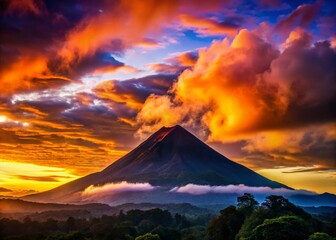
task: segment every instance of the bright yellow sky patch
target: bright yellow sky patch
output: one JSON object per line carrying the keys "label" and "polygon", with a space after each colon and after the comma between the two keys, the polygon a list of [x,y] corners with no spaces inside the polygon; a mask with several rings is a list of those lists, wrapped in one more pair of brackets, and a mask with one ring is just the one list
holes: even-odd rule
{"label": "bright yellow sky patch", "polygon": [[295,189],[303,189],[320,193],[328,192],[331,193],[336,194],[336,172],[320,171],[303,172],[287,173],[284,172],[290,172],[295,171],[299,169],[298,167],[285,167],[287,168],[263,169],[256,172],[272,180],[277,181]]}
{"label": "bright yellow sky patch", "polygon": [[[7,188],[14,191],[6,194],[9,195],[19,195],[24,194],[23,190],[27,191],[28,190],[43,191],[48,190],[75,179],[79,177],[69,172],[69,170],[63,168],[42,166],[34,164],[28,163],[22,163],[0,160],[0,187]],[[4,193],[0,193],[0,195],[5,195]]]}

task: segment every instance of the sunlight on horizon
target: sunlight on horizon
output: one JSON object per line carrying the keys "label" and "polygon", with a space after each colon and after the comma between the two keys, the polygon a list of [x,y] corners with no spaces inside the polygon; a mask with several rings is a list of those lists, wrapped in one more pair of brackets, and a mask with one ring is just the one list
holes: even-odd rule
{"label": "sunlight on horizon", "polygon": [[336,180],[336,174],[330,170],[330,172],[324,171],[312,171],[307,174],[307,172],[295,172],[299,167],[287,167],[283,168],[265,169],[259,170],[256,172],[274,181],[280,182],[292,188],[299,190],[303,189],[315,192],[321,194],[326,192],[336,194],[336,185],[334,184]]}
{"label": "sunlight on horizon", "polygon": [[4,160],[0,160],[0,187],[6,188],[12,190],[11,192],[0,193],[1,196],[5,194],[9,196],[15,195],[25,195],[25,193],[30,193],[34,191],[40,192],[41,191],[45,191],[63,184],[78,178],[79,177],[71,173],[67,169],[56,167],[51,167],[38,165],[30,163],[22,163]]}

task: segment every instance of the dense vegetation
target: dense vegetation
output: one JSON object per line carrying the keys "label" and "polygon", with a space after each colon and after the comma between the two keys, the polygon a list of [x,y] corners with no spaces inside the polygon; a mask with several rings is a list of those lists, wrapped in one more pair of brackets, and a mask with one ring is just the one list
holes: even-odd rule
{"label": "dense vegetation", "polygon": [[94,218],[80,218],[70,217],[65,221],[50,219],[43,221],[36,221],[26,218],[22,221],[5,218],[0,220],[0,239],[11,240],[92,240],[100,239],[105,240],[197,240],[205,239],[210,240],[236,240],[275,240],[279,239],[312,240],[333,240],[336,235],[336,220],[326,221],[321,221],[313,217],[281,196],[270,195],[260,206],[251,194],[245,194],[238,198],[237,206],[230,206],[221,211],[219,216],[212,218],[210,214],[192,218],[178,214],[172,215],[168,210],[154,209],[145,211],[139,210],[131,210],[125,213],[121,212],[111,216],[105,216]]}
{"label": "dense vegetation", "polygon": [[179,214],[172,215],[169,211],[156,208],[147,211],[135,210],[131,210],[126,213],[121,212],[118,214],[110,216],[104,216],[97,218],[79,218],[71,217],[64,221],[58,221],[53,219],[49,219],[45,221],[33,221],[28,217],[21,221],[4,218],[0,220],[0,239],[13,240],[37,240],[41,239],[52,240],[73,240],[96,239],[111,240],[118,239],[122,240],[135,239],[139,240],[144,239],[159,239],[163,240],[184,239],[203,239],[205,235],[207,223],[214,217],[210,214],[188,219],[186,217]]}
{"label": "dense vegetation", "polygon": [[237,207],[231,206],[221,211],[220,215],[211,221],[208,226],[206,239],[211,240],[223,239],[232,240],[285,240],[326,239],[324,240],[335,239],[330,236],[336,236],[336,218],[329,222],[325,221],[321,221],[313,217],[302,209],[294,205],[282,196],[269,195],[261,205],[255,200],[253,195],[249,194],[245,194],[238,198]]}

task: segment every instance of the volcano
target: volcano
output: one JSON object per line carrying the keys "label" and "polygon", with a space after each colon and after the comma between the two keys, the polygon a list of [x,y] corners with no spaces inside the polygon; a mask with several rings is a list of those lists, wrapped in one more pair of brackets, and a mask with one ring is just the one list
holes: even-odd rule
{"label": "volcano", "polygon": [[[243,184],[247,186],[264,186],[272,188],[289,188],[282,184],[263,177],[250,169],[230,160],[213,149],[200,140],[181,126],[178,125],[173,127],[164,127],[155,133],[133,150],[100,172],[94,173],[78,179],[48,191],[24,197],[24,199],[29,200],[47,202],[73,202],[80,193],[90,186],[101,186],[108,183],[116,183],[124,181],[131,183],[146,183],[166,189],[182,186],[189,184],[220,186],[232,184],[234,185]],[[146,201],[150,201],[151,193],[147,193]]]}

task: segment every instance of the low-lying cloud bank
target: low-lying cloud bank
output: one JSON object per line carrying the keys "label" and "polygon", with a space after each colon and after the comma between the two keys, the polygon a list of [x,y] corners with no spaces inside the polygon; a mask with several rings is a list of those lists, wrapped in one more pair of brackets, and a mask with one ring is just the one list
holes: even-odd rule
{"label": "low-lying cloud bank", "polygon": [[97,196],[107,195],[111,195],[124,192],[135,192],[150,191],[154,189],[155,187],[148,183],[130,183],[126,181],[121,181],[123,182],[115,183],[108,183],[101,186],[97,186],[91,185],[85,189],[82,193],[82,196],[87,197],[94,195]]}
{"label": "low-lying cloud bank", "polygon": [[[256,195],[270,195],[272,194],[277,195],[290,196],[300,194],[309,195],[313,195],[317,193],[304,190],[295,190],[283,188],[272,188],[264,186],[258,187],[247,186],[243,184],[235,185],[216,186],[204,185],[199,185],[191,183],[183,186],[176,186],[169,190],[163,190],[169,193],[183,193],[193,195],[218,194],[236,194],[240,195],[244,193],[250,193]],[[99,199],[103,199],[119,195],[125,193],[130,192],[137,193],[150,192],[156,189],[160,188],[160,186],[154,186],[147,182],[141,183],[130,183],[126,181],[115,183],[108,183],[101,186],[97,186],[91,185],[84,190],[81,194],[82,200],[90,201]]]}
{"label": "low-lying cloud bank", "polygon": [[283,188],[258,187],[253,187],[247,186],[243,184],[235,185],[220,186],[200,185],[192,184],[188,184],[181,187],[175,187],[169,191],[171,192],[184,193],[195,195],[200,195],[212,193],[219,193],[226,194],[224,193],[237,194],[249,193],[256,194],[263,194],[268,195],[272,194],[285,195],[289,195],[302,194],[311,195],[315,193],[309,191],[303,190],[294,190]]}

